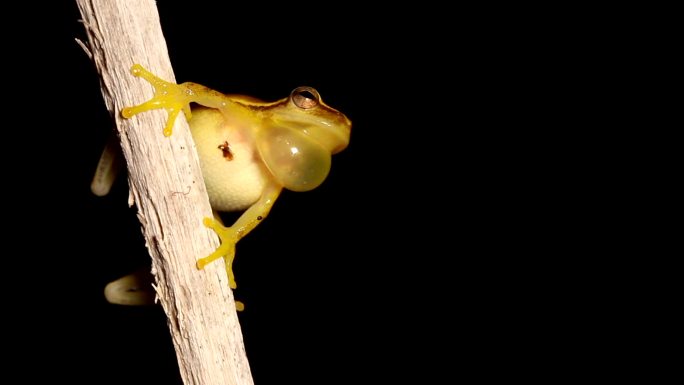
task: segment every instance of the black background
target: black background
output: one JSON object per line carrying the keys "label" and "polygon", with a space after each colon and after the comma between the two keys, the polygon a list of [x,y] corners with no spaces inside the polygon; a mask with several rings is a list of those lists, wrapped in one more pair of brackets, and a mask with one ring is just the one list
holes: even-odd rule
{"label": "black background", "polygon": [[[540,246],[528,240],[536,235],[521,228],[530,215],[528,204],[517,199],[524,189],[526,156],[512,160],[513,132],[500,121],[518,118],[507,103],[517,84],[502,61],[512,61],[499,38],[480,44],[487,31],[434,17],[440,10],[430,10],[433,22],[417,27],[413,22],[428,17],[411,9],[373,14],[368,10],[340,7],[292,17],[257,9],[241,10],[224,3],[194,0],[188,6],[158,1],[161,21],[178,82],[193,81],[223,92],[251,95],[266,100],[280,99],[300,84],[316,87],[328,104],[342,111],[354,122],[350,147],[334,157],[331,175],[319,189],[305,193],[284,192],[266,221],[240,243],[234,268],[239,286],[235,294],[248,308],[239,316],[256,384],[318,384],[338,381],[382,383],[398,379],[427,384],[433,375],[447,381],[496,362],[502,370],[516,370],[504,364],[520,345],[534,288],[523,279],[530,264],[513,256],[535,253]],[[24,339],[13,348],[20,363],[38,359],[49,374],[73,383],[181,384],[162,308],[130,308],[106,304],[102,292],[106,283],[149,263],[134,209],[128,208],[126,178],[120,178],[110,196],[97,199],[88,190],[93,171],[112,124],[103,104],[95,68],[73,39],[85,37],[75,3],[61,2],[42,9],[39,16],[9,38],[7,77],[19,84],[7,87],[17,99],[8,105],[20,139],[7,141],[27,157],[8,161],[7,178],[22,187],[8,191],[7,202],[22,212],[15,221],[17,250],[7,255],[8,301],[14,307],[9,317]]]}

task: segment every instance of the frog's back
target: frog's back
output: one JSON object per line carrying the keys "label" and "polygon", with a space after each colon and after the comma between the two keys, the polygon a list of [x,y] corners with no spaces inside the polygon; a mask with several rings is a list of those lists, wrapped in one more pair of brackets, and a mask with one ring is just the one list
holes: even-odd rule
{"label": "frog's back", "polygon": [[194,108],[192,118],[189,122],[200,159],[203,175],[213,210],[221,211],[237,211],[246,209],[259,199],[267,182],[269,173],[262,161],[251,137],[237,127],[230,127],[226,122],[221,112],[215,109],[199,108]]}

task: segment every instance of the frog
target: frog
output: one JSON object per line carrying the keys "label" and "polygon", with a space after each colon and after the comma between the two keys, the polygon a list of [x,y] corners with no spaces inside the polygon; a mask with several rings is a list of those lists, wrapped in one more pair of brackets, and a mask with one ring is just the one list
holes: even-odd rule
{"label": "frog", "polygon": [[[144,103],[121,109],[121,117],[128,119],[152,109],[165,109],[169,116],[163,131],[164,136],[171,136],[176,118],[182,111],[188,120],[214,217],[204,218],[203,224],[214,231],[220,239],[220,246],[211,254],[197,260],[196,267],[201,270],[208,264],[223,258],[230,288],[236,289],[237,285],[233,271],[236,244],[267,217],[283,189],[299,192],[309,191],[319,186],[329,174],[332,156],[347,148],[350,140],[351,122],[343,113],[325,104],[317,90],[308,86],[297,87],[285,98],[272,102],[266,102],[253,97],[235,94],[225,94],[196,83],[188,82],[178,84],[166,81],[156,76],[139,64],[131,66],[132,75],[143,79],[154,87],[154,96]],[[91,187],[98,196],[110,188],[95,187],[97,182],[105,180],[111,185],[111,179],[102,176],[106,167],[99,167]],[[220,219],[218,212],[243,212],[231,226],[225,226]],[[107,300],[114,303],[134,304],[135,300],[117,299],[110,295]],[[137,280],[125,276],[119,283],[130,285]],[[236,300],[237,310],[244,310],[244,304]],[[103,154],[102,159],[112,160]]]}

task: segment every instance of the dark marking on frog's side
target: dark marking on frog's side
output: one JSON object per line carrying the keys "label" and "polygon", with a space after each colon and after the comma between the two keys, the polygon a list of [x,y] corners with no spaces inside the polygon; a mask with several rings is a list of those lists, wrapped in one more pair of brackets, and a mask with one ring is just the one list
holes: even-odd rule
{"label": "dark marking on frog's side", "polygon": [[218,149],[222,150],[223,154],[223,156],[226,160],[231,161],[233,160],[234,156],[230,149],[229,143],[225,140],[224,143],[219,145]]}

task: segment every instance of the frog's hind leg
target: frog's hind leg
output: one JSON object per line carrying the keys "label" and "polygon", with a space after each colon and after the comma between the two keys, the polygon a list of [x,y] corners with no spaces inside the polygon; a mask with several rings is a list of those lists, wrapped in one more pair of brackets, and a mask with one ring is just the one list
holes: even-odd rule
{"label": "frog's hind leg", "polygon": [[116,178],[120,171],[122,164],[122,156],[116,135],[112,133],[102,153],[95,172],[91,185],[91,191],[97,196],[101,197],[108,194]]}
{"label": "frog's hind leg", "polygon": [[152,305],[155,301],[156,293],[152,285],[153,279],[152,274],[147,270],[142,269],[130,274],[109,283],[105,288],[104,292],[106,300],[110,303],[121,305]]}

